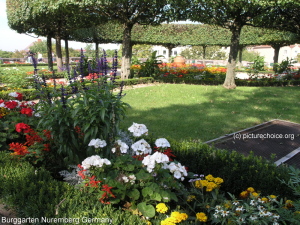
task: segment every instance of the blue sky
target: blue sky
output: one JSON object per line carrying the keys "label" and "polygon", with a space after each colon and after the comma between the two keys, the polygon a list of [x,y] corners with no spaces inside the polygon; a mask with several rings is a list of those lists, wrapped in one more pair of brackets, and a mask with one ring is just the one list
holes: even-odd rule
{"label": "blue sky", "polygon": [[[35,37],[31,37],[25,34],[19,34],[15,31],[9,28],[7,20],[6,11],[6,1],[4,0],[0,0],[0,50],[7,51],[23,50],[33,42],[37,41],[38,38],[44,40],[46,39],[43,37],[37,37],[33,35]],[[87,45],[85,43],[75,42],[69,42],[69,47],[77,49],[83,48]],[[106,45],[99,45],[99,47],[106,49],[118,49],[117,45],[113,44],[108,44]]]}

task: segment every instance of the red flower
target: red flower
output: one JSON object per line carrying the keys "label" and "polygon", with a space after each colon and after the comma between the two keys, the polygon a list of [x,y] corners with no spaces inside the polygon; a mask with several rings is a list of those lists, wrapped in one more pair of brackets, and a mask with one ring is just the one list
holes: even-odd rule
{"label": "red flower", "polygon": [[17,92],[15,93],[19,95],[16,97],[16,99],[21,101],[23,99],[23,95],[20,93]]}
{"label": "red flower", "polygon": [[17,107],[18,105],[19,104],[15,101],[8,101],[4,103],[6,108],[11,109],[13,109]]}
{"label": "red flower", "polygon": [[150,154],[142,154],[144,155],[139,155],[131,156],[134,158],[138,160],[138,161],[142,161],[144,158],[145,157]]}
{"label": "red flower", "polygon": [[27,148],[27,147],[22,144],[18,143],[10,143],[9,146],[10,146],[9,150],[13,150],[15,152],[12,154],[16,155],[20,155],[25,156],[23,155],[28,154],[30,153]]}
{"label": "red flower", "polygon": [[30,146],[37,142],[41,143],[43,140],[35,131],[31,129],[25,137],[26,137],[26,143],[24,143],[28,146]]}
{"label": "red flower", "polygon": [[14,127],[16,127],[16,131],[19,133],[23,132],[24,133],[28,133],[32,130],[30,126],[24,123],[19,123]]}
{"label": "red flower", "polygon": [[51,131],[47,130],[43,130],[44,136],[49,140],[51,140]]}
{"label": "red flower", "polygon": [[92,187],[96,187],[97,188],[98,187],[98,183],[102,182],[101,181],[97,181],[95,180],[95,176],[91,176],[93,177],[89,177],[89,181],[90,179],[89,183],[86,184],[86,186],[90,186],[89,185]]}
{"label": "red flower", "polygon": [[44,144],[44,147],[46,147],[42,150],[46,151],[50,151],[50,144]]}
{"label": "red flower", "polygon": [[[171,152],[173,151],[169,148],[168,148],[166,149],[165,149],[162,151],[161,152],[169,157],[169,161],[173,161],[174,160],[170,157],[177,157]],[[159,151],[159,148],[155,147],[155,149],[158,149],[154,151]]]}
{"label": "red flower", "polygon": [[106,184],[104,185],[102,185],[102,189],[100,190],[104,191],[104,192],[101,198],[100,197],[100,202],[104,204],[109,204],[111,203],[107,201],[107,202],[103,200],[106,199],[110,196],[109,195],[114,198],[116,197],[111,191],[111,189],[114,187],[110,187]]}
{"label": "red flower", "polygon": [[30,108],[22,108],[20,112],[22,113],[20,114],[24,114],[30,117],[32,116],[32,114],[33,110]]}

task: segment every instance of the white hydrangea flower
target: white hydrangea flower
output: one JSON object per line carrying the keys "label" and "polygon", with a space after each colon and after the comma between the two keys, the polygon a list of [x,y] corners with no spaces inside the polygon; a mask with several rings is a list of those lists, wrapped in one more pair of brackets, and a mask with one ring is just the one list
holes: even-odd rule
{"label": "white hydrangea flower", "polygon": [[121,153],[127,153],[127,151],[129,148],[129,147],[126,143],[121,141],[122,140],[117,140],[117,144],[121,147],[120,148]]}
{"label": "white hydrangea flower", "polygon": [[125,183],[128,183],[129,181],[128,177],[124,176],[122,178]]}
{"label": "white hydrangea flower", "polygon": [[4,102],[0,104],[0,107],[5,108],[6,107],[4,103]]}
{"label": "white hydrangea flower", "polygon": [[139,137],[144,134],[146,134],[147,136],[148,131],[147,127],[143,124],[132,123],[134,124],[130,127],[128,129],[133,135],[135,137]]}
{"label": "white hydrangea flower", "polygon": [[83,168],[85,169],[89,169],[92,166],[101,167],[105,164],[106,165],[111,165],[111,163],[108,159],[104,158],[101,158],[101,157],[97,155],[92,155],[94,156],[91,156],[87,158],[81,163]]}
{"label": "white hydrangea flower", "polygon": [[88,145],[89,146],[94,146],[96,148],[102,148],[106,146],[107,144],[105,140],[97,139],[92,139]]}
{"label": "white hydrangea flower", "polygon": [[16,92],[12,92],[8,94],[8,96],[15,97],[15,98],[18,97],[18,93]]}
{"label": "white hydrangea flower", "polygon": [[116,152],[116,148],[112,148],[111,152],[112,150],[112,153],[114,153]]}
{"label": "white hydrangea flower", "polygon": [[174,174],[172,175],[177,179],[181,179],[182,181],[184,180],[184,176],[187,176],[187,172],[184,166],[181,165],[181,163],[177,163],[177,164],[173,162],[171,163],[170,163],[168,167],[169,167],[170,172]]}
{"label": "white hydrangea flower", "polygon": [[152,150],[150,145],[143,139],[140,140],[131,145],[131,147],[134,151],[136,155],[151,154]]}
{"label": "white hydrangea flower", "polygon": [[162,138],[160,138],[155,141],[155,145],[158,147],[166,148],[170,147],[170,143],[166,140],[168,139]]}
{"label": "white hydrangea flower", "polygon": [[162,164],[169,162],[169,160],[168,156],[160,152],[156,152],[152,155],[149,155],[144,158],[142,162],[143,165],[147,166],[147,170],[149,173],[153,172],[153,170],[155,167],[156,163],[164,163]]}

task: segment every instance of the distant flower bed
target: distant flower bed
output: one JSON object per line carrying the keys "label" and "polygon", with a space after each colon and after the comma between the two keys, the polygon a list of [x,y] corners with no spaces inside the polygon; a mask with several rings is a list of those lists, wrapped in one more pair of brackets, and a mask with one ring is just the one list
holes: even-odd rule
{"label": "distant flower bed", "polygon": [[220,77],[225,77],[225,76],[227,69],[224,67],[215,67],[217,66],[208,67],[202,64],[187,64],[179,66],[173,63],[164,63],[160,65],[159,65],[161,73],[157,76],[166,77],[172,77],[187,78],[200,79],[204,79]]}

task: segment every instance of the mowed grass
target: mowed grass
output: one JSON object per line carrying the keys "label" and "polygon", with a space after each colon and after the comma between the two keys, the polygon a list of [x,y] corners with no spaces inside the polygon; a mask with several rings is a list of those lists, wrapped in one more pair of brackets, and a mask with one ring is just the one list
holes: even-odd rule
{"label": "mowed grass", "polygon": [[133,89],[125,91],[126,95],[123,99],[124,102],[130,104],[131,108],[127,110],[127,117],[120,127],[126,130],[133,122],[144,124],[155,137],[161,137],[170,138],[178,140],[198,140],[203,142],[265,122],[274,119],[280,119],[300,123],[299,113],[300,103],[300,87],[238,87],[233,90],[226,89],[221,86],[209,86],[176,84],[159,84],[159,85]]}

